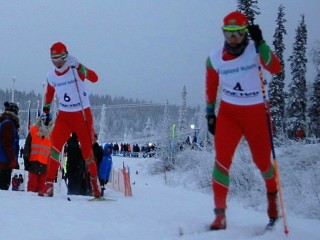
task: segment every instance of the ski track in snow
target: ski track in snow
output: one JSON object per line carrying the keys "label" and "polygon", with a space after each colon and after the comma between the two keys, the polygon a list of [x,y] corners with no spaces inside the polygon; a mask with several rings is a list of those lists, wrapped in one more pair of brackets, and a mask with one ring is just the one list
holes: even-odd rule
{"label": "ski track in snow", "polygon": [[[241,200],[228,202],[229,206],[227,213],[227,230],[215,231],[206,231],[214,218],[212,195],[184,189],[183,187],[173,187],[165,184],[163,174],[150,176],[147,172],[147,167],[154,159],[113,157],[114,166],[120,168],[124,161],[130,168],[133,197],[126,197],[122,194],[107,188],[105,192],[106,197],[116,198],[118,201],[94,202],[87,202],[91,197],[66,195],[66,187],[64,183],[55,186],[55,194],[53,198],[38,197],[36,193],[5,191],[0,191],[0,196],[2,204],[0,224],[1,228],[1,239],[64,240],[110,239],[115,240],[161,240],[173,239],[182,240],[227,240],[249,239],[260,240],[280,239],[313,240],[320,239],[320,221],[293,217],[288,213],[289,236],[284,236],[282,219],[278,222],[273,231],[262,234],[268,219],[266,213],[258,212],[252,209],[242,207]],[[71,201],[67,200],[68,196]]]}

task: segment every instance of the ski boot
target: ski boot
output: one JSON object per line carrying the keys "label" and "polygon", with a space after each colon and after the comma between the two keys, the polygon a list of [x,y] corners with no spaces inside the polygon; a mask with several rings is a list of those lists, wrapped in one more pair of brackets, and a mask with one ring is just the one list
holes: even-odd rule
{"label": "ski boot", "polygon": [[277,199],[277,192],[269,193],[268,191],[267,195],[268,205],[268,210],[267,210],[270,222],[274,224],[278,218],[278,214]]}
{"label": "ski boot", "polygon": [[210,230],[222,230],[226,229],[226,222],[225,209],[221,208],[216,208],[215,210],[214,208],[214,212],[216,216],[216,217],[212,224],[210,226]]}
{"label": "ski boot", "polygon": [[104,184],[101,188],[101,197],[105,196],[104,195],[105,188]]}
{"label": "ski boot", "polygon": [[96,177],[91,177],[90,175],[90,181],[92,189],[93,197],[96,198],[100,198],[101,196],[100,183],[99,185],[98,178]]}
{"label": "ski boot", "polygon": [[47,197],[53,197],[54,189],[54,182],[52,181],[47,181],[45,184],[44,188],[38,192],[38,196]]}

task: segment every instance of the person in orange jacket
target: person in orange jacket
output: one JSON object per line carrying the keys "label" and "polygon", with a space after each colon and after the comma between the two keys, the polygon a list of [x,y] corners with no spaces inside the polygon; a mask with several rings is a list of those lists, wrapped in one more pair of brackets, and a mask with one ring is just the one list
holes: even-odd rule
{"label": "person in orange jacket", "polygon": [[53,127],[52,114],[42,114],[37,120],[36,124],[32,125],[27,136],[24,147],[24,152],[23,154],[25,170],[29,172],[28,176],[27,191],[34,192],[38,192],[45,187],[45,183],[47,168],[48,159],[50,154],[51,142],[51,137],[50,135]]}
{"label": "person in orange jacket", "polygon": [[[247,17],[239,11],[236,11],[226,15],[223,21],[222,32],[224,36],[224,46],[213,52],[209,56],[206,63],[206,91],[207,115],[208,129],[211,134],[215,135],[214,142],[216,152],[216,156],[212,176],[212,187],[214,194],[215,214],[215,218],[210,227],[211,230],[215,230],[226,229],[227,225],[225,211],[227,207],[226,201],[229,188],[229,171],[231,166],[234,153],[242,137],[246,137],[254,162],[260,171],[264,180],[267,192],[268,206],[268,215],[270,222],[276,221],[278,217],[277,202],[277,186],[274,171],[274,167],[271,161],[271,146],[268,129],[263,93],[261,88],[260,71],[264,72],[266,70],[274,74],[281,72],[281,66],[278,59],[263,39],[261,28],[257,25],[249,25]],[[215,114],[215,106],[219,84],[221,91],[221,99],[217,118]],[[260,49],[258,55],[256,48]],[[267,81],[263,82],[266,86]]]}
{"label": "person in orange jacket", "polygon": [[50,51],[51,60],[55,68],[49,72],[47,76],[47,85],[43,110],[44,113],[48,114],[55,94],[57,95],[59,103],[59,109],[52,132],[52,145],[48,165],[45,188],[39,192],[38,196],[52,197],[54,193],[54,180],[60,165],[59,156],[65,143],[73,132],[77,135],[80,143],[83,156],[90,175],[90,181],[93,191],[94,198],[98,198],[102,195],[97,175],[97,167],[92,148],[93,138],[94,134],[93,119],[90,106],[89,96],[84,81],[86,79],[93,83],[98,82],[98,75],[93,71],[86,67],[75,58],[68,53],[67,48],[62,42],[56,42],[51,46]]}

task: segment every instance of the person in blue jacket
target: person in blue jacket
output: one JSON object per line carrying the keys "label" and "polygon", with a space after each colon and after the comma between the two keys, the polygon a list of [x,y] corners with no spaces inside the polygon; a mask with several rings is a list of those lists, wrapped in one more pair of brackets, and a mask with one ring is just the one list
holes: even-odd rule
{"label": "person in blue jacket", "polygon": [[103,158],[98,167],[98,174],[101,187],[101,195],[102,197],[105,189],[105,185],[108,183],[112,167],[112,151],[113,147],[112,144],[106,144],[104,145],[103,154]]}

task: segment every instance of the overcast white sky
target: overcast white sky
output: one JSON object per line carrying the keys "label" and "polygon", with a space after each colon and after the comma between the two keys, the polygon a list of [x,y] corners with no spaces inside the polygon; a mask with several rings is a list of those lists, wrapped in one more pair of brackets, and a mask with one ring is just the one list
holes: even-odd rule
{"label": "overcast white sky", "polygon": [[[11,89],[13,85],[12,77],[15,77],[15,89],[43,93],[43,84],[47,73],[52,66],[49,56],[49,48],[55,41],[63,41],[67,46],[70,54],[74,55],[84,64],[98,73],[100,80],[97,84],[90,84],[90,93],[108,94],[113,97],[119,96],[162,103],[169,99],[169,104],[180,104],[183,85],[187,88],[187,104],[191,105],[203,103],[205,99],[204,91],[205,61],[208,53],[223,44],[221,30],[222,20],[225,15],[236,9],[236,0],[160,0],[124,0],[120,1],[112,0],[70,0],[66,1],[60,0],[44,1],[32,0],[22,1],[18,0],[0,1],[0,10],[1,14],[0,29],[1,40],[0,47],[1,56],[0,65],[1,73],[0,89]],[[256,22],[261,25],[266,40],[271,46],[273,37],[278,8],[281,2],[286,8],[286,26],[288,33],[285,39],[287,43],[286,55],[291,54],[295,31],[302,14],[306,14],[306,21],[308,29],[309,43],[320,40],[320,34],[317,27],[320,22],[320,0],[277,0],[260,0],[259,4],[261,15],[257,17]],[[289,71],[286,78],[290,77]]]}

